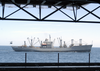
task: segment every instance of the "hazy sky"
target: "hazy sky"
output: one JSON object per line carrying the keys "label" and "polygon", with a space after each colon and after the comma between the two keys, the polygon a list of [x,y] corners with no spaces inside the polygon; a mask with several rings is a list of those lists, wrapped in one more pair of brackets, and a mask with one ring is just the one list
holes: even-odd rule
{"label": "hazy sky", "polygon": [[[27,41],[27,44],[28,46],[29,44],[27,40],[27,37],[32,38],[30,37],[35,38],[33,37],[38,38],[40,38],[40,40],[44,41],[45,38],[49,38],[49,34],[51,35],[51,39],[53,40],[56,39],[55,41],[55,45],[59,45],[57,39],[58,37],[62,38],[63,41],[66,41],[66,44],[70,44],[70,40],[73,39],[74,39],[76,45],[77,44],[79,43],[79,39],[83,39],[83,43],[86,44],[86,43],[88,44],[92,44],[93,42],[93,47],[100,47],[100,31],[99,33],[100,28],[100,24],[90,23],[79,23],[63,22],[49,22],[33,21],[14,21],[0,20],[0,45],[11,45],[10,43],[10,41],[13,41],[13,44],[12,45],[23,45],[24,40],[25,41]],[[32,17],[27,14],[21,10],[19,11],[13,15],[8,18],[28,18],[32,19]],[[49,19],[59,19],[66,20],[64,19],[70,20],[69,18],[65,16],[59,11],[58,12],[48,18]],[[17,7],[9,8],[7,4],[6,8],[5,15],[6,16],[12,12],[18,9]],[[54,12],[54,8],[49,8],[51,9],[42,9],[42,17],[43,17],[48,14],[52,12],[53,10]],[[35,14],[35,16],[39,17],[38,16],[38,7],[36,8],[31,8],[31,5],[30,8],[24,8],[29,11],[30,11]],[[98,19],[92,15],[91,14],[89,15],[83,19],[81,20],[91,20],[98,21]],[[87,13],[86,11],[80,8],[78,11],[78,18],[79,18]],[[84,7],[89,8],[90,11],[97,7],[99,5],[97,4],[89,4],[91,5],[87,5]],[[67,9],[63,9],[63,11],[67,13],[73,17],[73,13],[72,11]],[[97,10],[92,13],[98,14],[99,16],[99,11],[100,9]],[[0,7],[1,10],[3,8],[1,7]],[[38,44],[40,43],[36,44],[36,45],[40,45]],[[37,40],[36,38],[35,43]],[[1,11],[0,14],[2,14]]]}

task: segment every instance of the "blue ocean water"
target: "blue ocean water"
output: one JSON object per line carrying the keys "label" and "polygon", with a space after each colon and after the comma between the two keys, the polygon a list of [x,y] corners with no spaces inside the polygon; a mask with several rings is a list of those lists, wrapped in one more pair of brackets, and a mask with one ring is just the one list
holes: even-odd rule
{"label": "blue ocean water", "polygon": [[[77,62],[75,63],[84,62],[88,62],[89,60],[89,52],[20,52],[16,52],[9,46],[0,46],[0,63],[7,63],[14,62],[12,63],[18,62],[16,63],[20,62],[24,63],[25,61],[25,53],[27,53],[27,63],[38,63],[39,62],[43,63],[56,62],[54,63],[58,62],[58,53],[59,53],[59,61],[60,63],[71,62]],[[99,62],[100,64],[100,48],[92,48],[90,55],[90,62],[95,62],[95,63]]]}

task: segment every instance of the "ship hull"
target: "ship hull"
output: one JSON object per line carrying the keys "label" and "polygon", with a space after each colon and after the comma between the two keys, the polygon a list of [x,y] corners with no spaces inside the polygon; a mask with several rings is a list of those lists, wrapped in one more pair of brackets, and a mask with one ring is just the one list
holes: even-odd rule
{"label": "ship hull", "polygon": [[92,47],[92,45],[84,45],[80,46],[75,46],[68,48],[54,48],[56,47],[52,48],[45,48],[31,47],[21,47],[23,46],[20,47],[16,46],[12,46],[12,49],[15,51],[28,51],[41,52],[90,52]]}

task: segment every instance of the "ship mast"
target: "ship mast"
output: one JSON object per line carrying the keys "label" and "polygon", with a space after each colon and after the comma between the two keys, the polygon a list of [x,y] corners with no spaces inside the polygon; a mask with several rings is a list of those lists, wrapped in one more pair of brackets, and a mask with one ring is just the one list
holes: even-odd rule
{"label": "ship mast", "polygon": [[37,38],[40,44],[41,46],[41,42],[39,38]]}
{"label": "ship mast", "polygon": [[31,38],[31,46],[33,46],[33,40]]}
{"label": "ship mast", "polygon": [[26,41],[24,41],[24,45],[26,48]]}
{"label": "ship mast", "polygon": [[58,41],[58,43],[61,45],[58,47],[62,47],[62,39],[58,38],[57,37]]}
{"label": "ship mast", "polygon": [[62,47],[62,39],[58,38],[60,39],[60,47]]}
{"label": "ship mast", "polygon": [[[30,42],[29,38],[27,38],[29,42],[30,45],[33,46],[33,40],[32,37]],[[34,39],[35,41],[35,36]]]}

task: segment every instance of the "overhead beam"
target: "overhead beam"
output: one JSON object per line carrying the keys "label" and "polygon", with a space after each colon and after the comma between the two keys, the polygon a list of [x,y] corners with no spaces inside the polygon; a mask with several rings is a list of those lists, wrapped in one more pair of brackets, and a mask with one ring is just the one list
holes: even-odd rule
{"label": "overhead beam", "polygon": [[[49,0],[35,0],[35,1],[32,0],[26,0],[21,2],[24,2],[24,6],[22,7],[18,4],[22,4],[18,2],[20,1],[18,0],[0,0],[1,6],[2,4],[1,13],[0,20],[12,20],[27,21],[43,21],[58,22],[75,22],[90,23],[100,23],[100,18],[99,14],[95,14],[94,11],[98,9],[99,7],[100,9],[100,5],[91,11],[87,8],[86,9],[83,5],[82,7],[82,2],[81,4],[79,0],[78,4],[77,2],[71,3],[67,2],[69,3],[64,3],[65,0],[64,0],[60,1],[62,0],[58,0],[58,3],[57,0],[56,1],[56,2],[52,0],[50,0],[54,2],[50,2],[52,3],[50,5]],[[20,10],[22,10],[28,14],[33,17],[33,19],[29,19],[27,16],[28,19],[24,19],[24,18],[21,19],[19,18],[20,19],[16,18],[17,19],[11,18],[13,19],[9,18],[9,17],[15,13],[19,11]],[[19,8],[18,9],[18,10],[15,11],[10,14],[7,14],[7,16],[5,16],[5,11],[6,11],[9,9],[5,10],[6,8],[5,7],[5,3],[6,5],[5,1],[9,1],[9,3],[14,5]],[[31,13],[33,12],[30,11],[23,8],[26,7],[28,4],[29,6],[31,2],[32,4],[32,1],[33,1],[33,6],[39,5],[39,9],[38,16],[40,17],[38,17]],[[45,5],[51,8],[51,6],[55,7],[57,9],[53,10],[54,11],[50,13],[45,16],[42,16],[45,14],[42,14],[42,11],[41,6],[44,5]],[[64,15],[70,19],[72,20],[68,20],[69,19],[65,18],[67,20],[63,20],[61,18],[62,17],[57,18],[57,21],[55,18],[54,20],[54,18],[50,20],[48,20],[50,16],[57,12],[58,11],[59,11],[64,14]],[[84,18],[88,15],[91,14],[95,17],[99,19],[98,21],[91,21],[93,20],[89,21],[88,22],[88,18],[87,21],[81,21],[81,19],[84,20],[83,18]],[[67,7],[65,6],[69,4],[72,4],[70,6],[74,9],[72,10],[73,14],[73,17],[72,14],[70,15],[71,14],[66,11],[65,13],[63,10],[64,7]],[[83,10],[87,11],[87,14],[80,16],[82,17],[77,16],[77,15],[79,11],[77,11],[78,8],[82,8]],[[38,3],[34,3],[36,1],[36,2],[40,2]],[[66,0],[66,1],[70,1],[68,0]],[[61,16],[59,14],[57,15]],[[58,20],[59,19],[61,19],[61,20]],[[76,0],[72,0],[74,1]],[[82,1],[83,3],[83,0]],[[57,7],[58,6],[60,7]]]}
{"label": "overhead beam", "polygon": [[[22,9],[20,9],[19,7],[19,9],[13,12],[5,17],[6,18],[12,15]],[[23,8],[27,6],[29,4],[26,4],[26,5],[21,8]]]}
{"label": "overhead beam", "polygon": [[17,19],[11,18],[7,19],[3,18],[0,18],[0,20],[9,20],[22,21],[42,21],[47,22],[45,21],[50,22],[71,22],[84,23],[93,23],[100,24],[100,21],[77,21],[65,20],[42,20],[30,19],[19,19],[15,18]]}
{"label": "overhead beam", "polygon": [[77,19],[77,9],[75,5],[71,5],[73,6],[73,12],[75,21],[74,19],[75,22]]}
{"label": "overhead beam", "polygon": [[[74,21],[74,19],[67,14],[61,10],[58,10],[68,17]],[[57,9],[58,9],[55,5],[54,7]]]}
{"label": "overhead beam", "polygon": [[[25,4],[29,4],[31,0],[27,0],[27,3]],[[17,2],[14,0],[11,1],[15,3]]]}
{"label": "overhead beam", "polygon": [[58,2],[54,4],[56,6],[60,4],[61,3],[63,2],[61,1]]}
{"label": "overhead beam", "polygon": [[98,7],[89,12],[77,20],[78,21],[82,19],[88,15],[93,12],[99,8],[100,8],[100,6],[98,6]]}
{"label": "overhead beam", "polygon": [[39,19],[41,19],[41,3],[39,6]]}
{"label": "overhead beam", "polygon": [[28,14],[38,20],[38,18],[32,14],[21,7],[17,4],[11,1],[14,5],[21,9]]}
{"label": "overhead beam", "polygon": [[3,1],[2,6],[2,18],[4,18],[5,7],[5,3]]}
{"label": "overhead beam", "polygon": [[99,19],[100,19],[100,17],[95,14],[92,12],[83,7],[84,6],[79,5],[80,7],[89,13],[90,13]]}
{"label": "overhead beam", "polygon": [[51,8],[53,6],[49,5],[48,4],[48,8]]}
{"label": "overhead beam", "polygon": [[36,7],[36,5],[33,5],[33,7]]}
{"label": "overhead beam", "polygon": [[42,5],[46,3],[46,1],[45,0],[41,3]]}
{"label": "overhead beam", "polygon": [[31,3],[30,2],[30,0],[27,0],[27,4]]}
{"label": "overhead beam", "polygon": [[[12,1],[15,3],[19,4],[23,4],[30,3],[31,5],[34,4],[39,5],[41,1],[41,3],[48,6],[49,5],[55,5],[53,4],[58,5],[60,4],[60,6],[61,6],[66,3],[70,4],[74,2],[82,3],[80,4],[83,5],[89,3],[100,3],[100,1],[98,0],[9,0]],[[11,3],[7,0],[0,0],[0,3],[5,2],[5,4],[13,4]]]}
{"label": "overhead beam", "polygon": [[43,18],[41,19],[44,20],[45,19],[56,12],[64,7],[66,5],[64,5],[62,6],[56,10],[49,14]]}
{"label": "overhead beam", "polygon": [[30,1],[32,0],[10,0],[14,2],[14,3],[21,4],[21,3],[24,4],[30,3]]}

